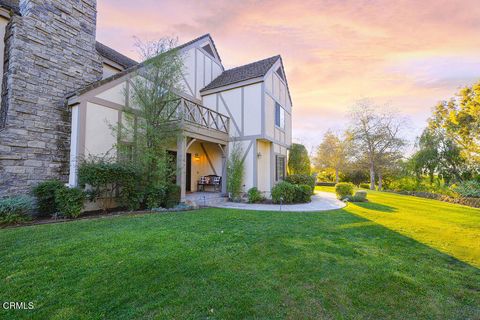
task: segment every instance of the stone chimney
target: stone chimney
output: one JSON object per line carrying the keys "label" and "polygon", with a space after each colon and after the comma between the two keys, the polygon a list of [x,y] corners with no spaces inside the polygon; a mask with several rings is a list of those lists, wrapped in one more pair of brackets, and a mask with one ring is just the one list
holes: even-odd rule
{"label": "stone chimney", "polygon": [[7,27],[5,39],[5,56],[2,95],[0,127],[0,198],[16,194],[28,193],[35,184],[48,179],[60,179],[66,182],[68,178],[70,137],[70,114],[65,105],[66,95],[102,78],[102,62],[95,48],[96,20],[96,0],[20,0],[20,15],[13,16]]}

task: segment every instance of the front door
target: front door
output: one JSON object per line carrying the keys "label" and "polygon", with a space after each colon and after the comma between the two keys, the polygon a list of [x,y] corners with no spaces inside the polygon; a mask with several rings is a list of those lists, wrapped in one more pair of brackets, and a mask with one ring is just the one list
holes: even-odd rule
{"label": "front door", "polygon": [[187,153],[186,156],[186,192],[190,192],[191,190],[191,172],[192,166],[191,157],[191,153]]}

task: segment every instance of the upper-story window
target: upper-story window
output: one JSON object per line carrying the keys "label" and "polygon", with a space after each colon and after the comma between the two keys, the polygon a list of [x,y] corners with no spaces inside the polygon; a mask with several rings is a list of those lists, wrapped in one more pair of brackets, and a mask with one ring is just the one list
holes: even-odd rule
{"label": "upper-story window", "polygon": [[281,106],[279,103],[275,103],[275,125],[280,128],[284,129],[285,125],[285,111]]}

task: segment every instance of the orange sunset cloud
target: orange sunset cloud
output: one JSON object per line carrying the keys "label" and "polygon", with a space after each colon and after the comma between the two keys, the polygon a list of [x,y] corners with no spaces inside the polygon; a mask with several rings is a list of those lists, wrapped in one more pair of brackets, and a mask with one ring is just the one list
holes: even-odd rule
{"label": "orange sunset cloud", "polygon": [[417,1],[371,1],[363,0],[341,1],[336,0],[314,1],[160,1],[146,0],[133,2],[125,0],[99,0],[98,4],[97,39],[133,58],[138,58],[133,46],[134,36],[147,40],[168,36],[178,37],[180,42],[185,42],[205,33],[212,34],[226,69],[281,53],[285,65],[294,107],[293,129],[294,139],[311,147],[317,144],[326,129],[342,130],[346,127],[348,111],[356,100],[367,97],[378,103],[386,103],[410,118],[410,137],[412,141],[423,127],[432,107],[437,101],[452,96],[459,87],[467,85],[480,78],[480,6],[476,0],[450,1],[433,0]]}

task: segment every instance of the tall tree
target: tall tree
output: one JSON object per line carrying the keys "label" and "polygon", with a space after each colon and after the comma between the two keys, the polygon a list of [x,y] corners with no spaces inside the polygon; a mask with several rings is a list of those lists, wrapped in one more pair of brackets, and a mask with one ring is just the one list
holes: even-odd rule
{"label": "tall tree", "polygon": [[401,131],[404,124],[402,120],[393,113],[384,111],[367,100],[357,102],[351,115],[351,123],[347,134],[352,144],[352,150],[355,157],[365,159],[368,163],[370,175],[370,189],[375,189],[376,170],[381,173],[382,165],[386,164],[386,159],[400,153],[405,144],[405,140],[400,137]]}
{"label": "tall tree", "polygon": [[331,168],[335,170],[335,182],[338,183],[340,170],[344,167],[347,161],[347,145],[346,141],[342,139],[331,131],[329,129],[325,134],[321,143],[317,148],[315,157],[314,162],[315,167],[319,169],[326,169]]}
{"label": "tall tree", "polygon": [[456,144],[460,146],[465,158],[478,166],[480,163],[480,81],[470,87],[466,87],[460,90],[456,97],[449,100],[438,103],[434,111],[433,117],[429,121],[429,127],[433,129],[443,128],[445,133]]}
{"label": "tall tree", "polygon": [[309,156],[307,150],[305,146],[301,144],[293,143],[290,150],[288,162],[288,168],[289,174],[304,174],[309,175],[311,172],[311,165]]}
{"label": "tall tree", "polygon": [[176,39],[165,38],[158,41],[143,43],[138,40],[137,45],[144,61],[136,71],[131,74],[129,89],[125,94],[129,106],[123,109],[123,120],[116,129],[117,134],[118,148],[123,157],[134,162],[142,173],[144,185],[155,186],[164,185],[171,182],[174,169],[166,149],[174,143],[180,130],[178,122],[178,108],[179,98],[177,94],[182,88],[180,84],[182,75],[183,60],[179,52],[176,48]]}
{"label": "tall tree", "polygon": [[461,151],[461,149],[449,136],[445,134],[444,129],[427,127],[419,138],[417,144],[418,151],[413,154],[410,160],[412,167],[418,179],[424,174],[429,176],[430,183],[433,183],[436,173],[448,183],[452,181],[458,182],[471,177],[473,172],[467,161]]}

